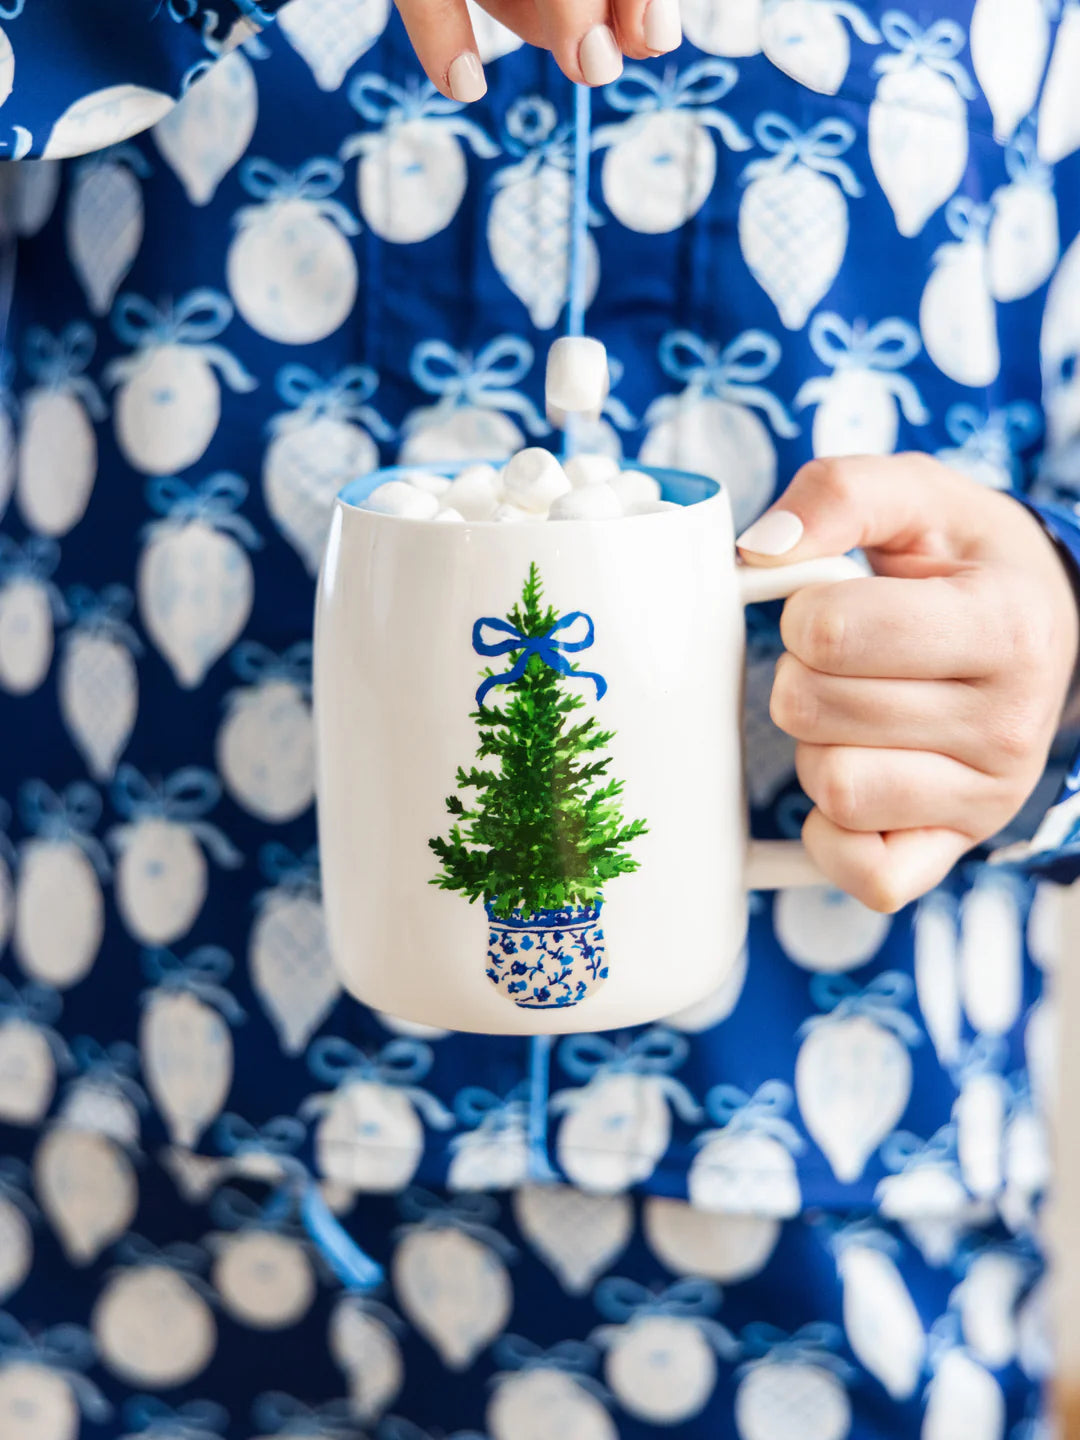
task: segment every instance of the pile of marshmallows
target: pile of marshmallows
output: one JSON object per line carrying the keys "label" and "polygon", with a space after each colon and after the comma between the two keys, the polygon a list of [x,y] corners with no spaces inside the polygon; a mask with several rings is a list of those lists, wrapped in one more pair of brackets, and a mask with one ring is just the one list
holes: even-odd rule
{"label": "pile of marshmallows", "polygon": [[[608,520],[680,508],[661,499],[660,485],[650,476],[635,470],[622,471],[617,461],[603,454],[577,454],[562,464],[547,450],[535,446],[516,453],[501,469],[489,464],[471,465],[452,479],[427,472],[408,472],[373,489],[361,508],[402,518],[448,522],[533,522],[547,520]],[[546,375],[546,402],[549,419],[562,429],[579,418],[597,419],[608,393],[609,375],[605,347],[598,341],[583,337],[565,337],[555,342],[549,350]]]}

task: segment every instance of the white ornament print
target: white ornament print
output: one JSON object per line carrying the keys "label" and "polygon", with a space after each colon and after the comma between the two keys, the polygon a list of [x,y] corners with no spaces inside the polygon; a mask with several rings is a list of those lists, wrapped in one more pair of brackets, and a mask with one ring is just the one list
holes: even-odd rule
{"label": "white ornament print", "polygon": [[32,1222],[38,1218],[38,1213],[28,1195],[29,1177],[24,1166],[12,1157],[5,1157],[0,1160],[0,1303],[4,1302],[21,1287],[32,1269],[34,1257]]}
{"label": "white ornament print", "polygon": [[623,1409],[638,1419],[654,1425],[678,1425],[701,1413],[711,1396],[717,1381],[716,1353],[729,1360],[738,1350],[730,1333],[711,1317],[721,1302],[720,1292],[711,1281],[700,1279],[680,1280],[657,1294],[630,1280],[609,1276],[598,1285],[594,1297],[598,1310],[613,1323],[599,1327],[590,1338],[606,1350],[604,1377]]}
{"label": "white ornament print", "polygon": [[321,901],[317,854],[314,850],[299,858],[277,843],[265,846],[260,855],[261,868],[273,887],[256,896],[257,913],[250,936],[249,967],[253,989],[270,1016],[285,1054],[298,1055],[331,1012],[340,992],[340,983],[331,958]]}
{"label": "white ornament print", "polygon": [[13,695],[29,695],[43,683],[52,660],[54,643],[54,620],[66,619],[66,610],[58,591],[50,579],[59,561],[59,549],[53,539],[33,537],[27,539],[21,547],[8,536],[0,534],[0,688]]}
{"label": "white ornament print", "polygon": [[444,461],[486,459],[496,462],[506,459],[525,444],[525,435],[509,415],[518,415],[530,437],[541,438],[551,431],[529,398],[513,388],[530,373],[535,355],[530,343],[519,337],[504,334],[489,342],[475,355],[456,351],[440,340],[420,341],[410,358],[410,375],[419,388],[438,398],[435,404],[414,409],[401,427],[404,437],[399,456],[401,464],[439,463]]}
{"label": "white ornament print", "polygon": [[784,1218],[796,1215],[801,1210],[801,1194],[793,1157],[803,1150],[805,1142],[785,1117],[794,1100],[790,1087],[780,1081],[766,1081],[751,1096],[729,1084],[715,1085],[706,1096],[705,1109],[711,1119],[722,1128],[700,1132],[695,1138],[696,1153],[686,1180],[691,1203],[703,1210]]}
{"label": "white ornament print", "polygon": [[335,159],[312,158],[293,173],[264,158],[249,158],[240,169],[241,186],[259,203],[241,208],[236,217],[237,232],[226,257],[227,286],[240,314],[258,334],[285,344],[310,344],[325,338],[341,327],[354,306],[358,286],[358,266],[348,238],[358,234],[358,223],[340,202],[330,198],[343,182],[345,172]]}
{"label": "white ornament print", "polygon": [[917,998],[922,1019],[942,1066],[952,1066],[960,1058],[961,1007],[958,921],[954,905],[946,896],[931,894],[919,902],[914,923],[914,969]]}
{"label": "white ornament print", "polygon": [[649,1246],[666,1267],[677,1274],[689,1277],[699,1276],[725,1284],[739,1283],[759,1273],[769,1262],[780,1236],[781,1222],[767,1215],[708,1212],[683,1201],[650,1195],[644,1202],[643,1229]]}
{"label": "white ornament print", "polygon": [[837,1328],[825,1323],[809,1323],[790,1336],[769,1324],[758,1322],[746,1327],[741,1336],[743,1351],[751,1357],[741,1368],[734,1403],[734,1421],[739,1440],[847,1440],[852,1422],[852,1412],[846,1385],[855,1376],[852,1368],[835,1354],[843,1339]]}
{"label": "white ornament print", "polygon": [[20,991],[5,977],[0,974],[0,1121],[14,1125],[35,1125],[42,1119],[52,1101],[56,1086],[57,1065],[68,1067],[72,1061],[66,1045],[51,1027],[61,1014],[62,1002],[55,991],[35,984],[27,984]]}
{"label": "white ornament print", "polygon": [[152,169],[136,146],[126,143],[92,156],[75,167],[66,214],[66,241],[69,258],[94,316],[107,314],[140,249],[144,231],[144,206],[140,180],[148,177]]}
{"label": "white ornament print", "polygon": [[606,149],[601,175],[603,194],[609,209],[625,228],[648,235],[675,231],[697,214],[712,190],[716,174],[716,145],[708,130],[716,130],[729,150],[747,151],[752,143],[732,118],[714,106],[732,91],[739,75],[735,66],[723,60],[702,60],[678,74],[673,71],[662,78],[640,66],[630,66],[604,91],[607,102],[632,118],[599,127],[593,136],[593,147]]}
{"label": "white ornament print", "polygon": [[933,1360],[934,1374],[928,1388],[920,1440],[1004,1440],[1006,1420],[1005,1399],[997,1380],[963,1348],[949,1348]]}
{"label": "white ornament print", "polygon": [[516,1088],[504,1099],[477,1086],[466,1086],[455,1095],[454,1108],[460,1124],[467,1128],[450,1141],[452,1156],[447,1177],[448,1190],[512,1190],[524,1184],[530,1175],[531,1162],[528,1126],[528,1088],[526,1084]]}
{"label": "white ornament print", "polygon": [[594,1282],[626,1248],[633,1234],[634,1220],[632,1201],[624,1195],[591,1195],[565,1185],[545,1184],[522,1187],[513,1194],[513,1209],[515,1221],[524,1238],[553,1270],[563,1289],[571,1295],[584,1295]]}
{"label": "white ornament print", "polygon": [[387,1306],[361,1296],[345,1295],[335,1304],[328,1327],[328,1347],[335,1362],[345,1373],[349,1381],[350,1402],[358,1420],[366,1424],[377,1421],[394,1402],[401,1390],[405,1379],[404,1362],[396,1336],[402,1328],[401,1321]]}
{"label": "white ornament print", "polygon": [[85,94],[71,104],[55,122],[41,155],[46,159],[61,159],[84,155],[124,141],[155,124],[176,103],[171,95],[134,84],[118,84]]}
{"label": "white ornament print", "polygon": [[142,654],[142,644],[127,621],[133,607],[133,594],[123,586],[109,585],[96,595],[84,586],[72,587],[66,599],[73,624],[64,637],[57,682],[60,713],[72,740],[93,778],[100,782],[110,780],[133,732],[138,712],[139,696],[136,658]]}
{"label": "white ornament print", "polygon": [[374,438],[389,443],[394,433],[368,402],[379,384],[376,374],[365,366],[349,366],[327,381],[305,366],[288,365],[279,370],[275,387],[281,397],[291,408],[270,420],[272,437],[264,456],[262,476],[263,494],[272,519],[302,559],[309,573],[315,575],[320,562],[334,499],[347,481],[367,474],[378,465],[379,453]]}
{"label": "white ornament print", "polygon": [[219,866],[237,869],[243,859],[222,832],[204,818],[220,799],[220,784],[210,772],[188,767],[159,782],[150,782],[130,765],[120,765],[112,788],[113,804],[126,822],[109,833],[109,842],[119,853],[115,876],[117,905],[127,930],[145,945],[168,945],[189,931],[202,907],[207,892],[207,864],[200,846],[204,847]]}
{"label": "white ornament print", "polygon": [[167,476],[187,468],[202,457],[218,429],[221,412],[221,394],[215,368],[233,392],[248,393],[258,384],[229,351],[215,341],[234,317],[230,300],[215,290],[194,289],[175,304],[157,306],[135,294],[120,295],[111,322],[121,343],[134,347],[134,353],[111,362],[104,372],[106,383],[118,385],[113,416],[117,444],[129,464],[146,475]]}
{"label": "white ornament print", "polygon": [[350,101],[363,120],[380,128],[348,137],[339,151],[342,160],[361,157],[357,175],[357,200],[363,220],[379,238],[397,244],[416,243],[430,238],[451,224],[466,193],[467,167],[461,141],[466,141],[477,156],[492,160],[500,150],[479,125],[466,117],[464,106],[439,94],[430,82],[403,88],[377,74],[364,74],[355,80],[349,90]]}
{"label": "white ornament print", "polygon": [[956,1075],[959,1093],[953,1107],[953,1118],[956,1124],[958,1157],[964,1181],[971,1193],[979,1199],[990,1199],[1000,1192],[1003,1178],[1003,1146],[1007,1101],[1007,1085],[1000,1072],[1006,1057],[1006,1045],[1002,1038],[979,1036],[969,1047],[962,1059]]}
{"label": "white ornament print", "polygon": [[98,457],[96,437],[91,420],[102,421],[106,411],[98,388],[82,374],[92,357],[96,342],[90,327],[77,321],[56,337],[40,327],[32,327],[27,336],[26,367],[36,384],[23,393],[16,491],[18,510],[28,528],[46,536],[65,535],[85,515],[97,473]]}
{"label": "white ornament print", "polygon": [[317,85],[324,91],[333,91],[339,88],[351,66],[371,48],[385,29],[390,15],[390,0],[294,0],[278,20],[282,33],[310,68]]}
{"label": "white ornament print", "polygon": [[248,812],[265,821],[280,823],[297,818],[314,800],[314,749],[310,704],[311,644],[300,640],[280,657],[255,642],[246,642],[236,648],[231,659],[239,678],[251,684],[229,693],[224,701],[228,711],[215,740],[217,766],[229,795]]}
{"label": "white ornament print", "polygon": [[1018,1301],[1033,1276],[1032,1262],[1017,1251],[992,1247],[977,1251],[968,1260],[963,1278],[950,1297],[950,1306],[958,1310],[964,1341],[974,1358],[991,1370],[1001,1370],[1015,1358],[1018,1344]]}
{"label": "white ornament print", "polygon": [[843,892],[832,888],[808,887],[778,892],[773,905],[773,921],[776,937],[789,958],[804,969],[821,973],[848,971],[869,962],[885,941],[890,927],[888,918],[869,909]]}
{"label": "white ornament print", "polygon": [[[495,191],[487,221],[487,241],[493,263],[501,279],[526,308],[533,324],[542,331],[553,328],[568,299],[570,282],[573,187],[568,126],[559,126],[555,105],[540,96],[526,96],[507,111],[505,149],[516,162],[498,171],[492,181]],[[599,256],[594,240],[586,233],[582,249],[583,282],[582,300],[587,306],[595,296],[599,280]],[[471,451],[471,458],[490,456],[490,449]]]}
{"label": "white ornament print", "polygon": [[804,133],[782,115],[770,112],[758,116],[754,126],[755,139],[771,156],[750,162],[741,178],[746,187],[739,209],[739,242],[748,268],[776,306],[782,323],[790,330],[802,329],[814,309],[827,294],[841,268],[848,243],[849,223],[845,195],[857,197],[865,193],[849,166],[839,158],[855,140],[855,128],[842,119],[824,119]]}
{"label": "white ornament print", "polygon": [[649,1178],[669,1146],[671,1135],[670,1106],[674,1106],[684,1120],[700,1119],[700,1109],[687,1090],[671,1073],[684,1061],[690,1048],[683,1037],[656,1027],[621,1047],[602,1036],[570,1036],[559,1048],[560,1063],[572,1078],[589,1082],[551,1097],[552,1112],[564,1114],[556,1139],[557,1160],[570,1180],[585,1192],[613,1195]]}
{"label": "white ornament print", "polygon": [[952,1263],[964,1232],[988,1221],[993,1215],[992,1207],[972,1201],[962,1178],[956,1150],[956,1127],[952,1123],[941,1128],[927,1143],[906,1132],[895,1132],[882,1144],[882,1163],[892,1172],[876,1188],[875,1199],[882,1217],[899,1222],[929,1266],[938,1267]]}
{"label": "white ornament print", "polygon": [[439,1100],[415,1084],[428,1073],[434,1058],[429,1046],[420,1041],[401,1038],[389,1042],[376,1056],[366,1054],[343,1039],[327,1037],[312,1044],[308,1056],[309,1067],[318,1079],[337,1085],[335,1091],[308,1097],[303,1113],[320,1115],[315,1137],[315,1153],[319,1174],[351,1190],[390,1194],[406,1188],[419,1166],[425,1145],[423,1121],[440,1131],[452,1128],[453,1118]]}
{"label": "white ornament print", "polygon": [[1052,169],[1036,158],[1033,142],[1027,133],[1022,133],[1005,150],[1005,161],[1010,183],[995,190],[991,198],[992,216],[988,238],[989,283],[991,293],[996,300],[1006,302],[1018,300],[1032,294],[1050,279],[1057,264],[1060,252],[1059,221]]}
{"label": "white ornament print", "polygon": [[222,472],[193,487],[184,481],[159,479],[148,482],[148,500],[162,518],[150,524],[137,567],[136,584],[140,615],[148,635],[170,664],[178,684],[187,689],[199,687],[209,669],[232,644],[246,625],[253,604],[254,576],[246,551],[262,544],[248,520],[237,511],[247,494],[247,485],[239,476]]}
{"label": "white ornament print", "polygon": [[883,972],[861,990],[844,976],[815,976],[810,991],[816,1002],[832,1013],[806,1021],[795,1069],[795,1086],[800,1115],[840,1182],[850,1184],[860,1177],[871,1154],[896,1125],[906,1109],[912,1085],[912,1069],[908,1047],[919,1042],[922,1033],[903,1007],[911,993],[911,981],[900,972]]}
{"label": "white ornament print", "polygon": [[152,135],[159,151],[180,180],[191,205],[204,206],[211,202],[222,179],[245,153],[254,133],[258,110],[258,90],[253,69],[240,47],[206,67],[176,106],[153,128]]}
{"label": "white ornament print", "polygon": [[1007,875],[985,879],[964,895],[960,909],[960,951],[963,1004],[968,1020],[975,1030],[992,1035],[1003,1035],[1012,1028],[1019,1016],[1022,1002],[1023,966],[1021,931],[1021,897]]}
{"label": "white ornament print", "polygon": [[642,464],[683,469],[721,481],[731,500],[736,530],[743,528],[769,503],[777,481],[777,455],[770,431],[754,410],[763,411],[776,435],[790,439],[800,431],[779,399],[761,384],[780,364],[782,349],[774,337],[758,329],[745,332],[723,349],[686,330],[665,334],[659,350],[661,369],[687,387],[678,396],[661,396],[651,404],[644,417],[649,429],[638,456]]}
{"label": "white ornament print", "polygon": [[93,1309],[91,1325],[104,1365],[129,1384],[167,1389],[190,1381],[204,1369],[217,1347],[216,1326],[198,1272],[205,1258],[199,1247],[177,1244],[160,1253],[134,1236],[128,1236],[121,1249],[134,1262],[107,1281]]}
{"label": "white ornament print", "polygon": [[866,44],[881,44],[881,35],[860,6],[849,0],[765,0],[761,23],[761,47],[773,64],[804,86],[821,94],[836,95],[846,79],[850,62],[850,43],[841,18],[846,19],[857,37]]}
{"label": "white ornament print", "polygon": [[1080,100],[1075,83],[1080,54],[1080,5],[1074,0],[1067,0],[1062,9],[1053,53],[1043,89],[1038,115],[1038,155],[1046,164],[1054,165],[1080,148]]}
{"label": "white ornament print", "polygon": [[882,1384],[893,1400],[905,1400],[915,1392],[923,1367],[926,1345],[922,1321],[900,1273],[889,1252],[896,1253],[898,1248],[884,1232],[872,1229],[872,1223],[855,1222],[836,1233],[831,1242],[837,1258],[837,1270],[843,1289],[843,1321],[849,1344],[858,1361]]}
{"label": "white ornament print", "polygon": [[762,0],[734,0],[721,7],[708,0],[683,0],[680,11],[684,35],[696,49],[708,54],[736,58],[757,55],[761,48],[761,22]]}
{"label": "white ornament print", "polygon": [[946,429],[956,448],[946,448],[936,452],[939,460],[989,488],[1008,490],[1019,486],[1023,467],[1019,456],[1042,436],[1042,416],[1035,406],[1025,401],[1017,401],[987,414],[970,405],[960,404],[950,407],[945,416]]}
{"label": "white ornament print", "polygon": [[926,425],[931,418],[912,380],[899,372],[919,355],[922,345],[916,329],[900,318],[889,318],[871,326],[861,319],[850,325],[834,313],[819,312],[812,320],[808,334],[813,351],[834,373],[830,376],[806,380],[796,396],[795,408],[817,405],[813,429],[813,450],[816,458],[866,454],[883,455],[892,453],[897,446],[900,412],[910,425]]}
{"label": "white ornament print", "polygon": [[975,74],[990,106],[994,121],[994,134],[999,143],[1006,143],[1035,105],[1049,52],[1050,28],[1046,0],[976,0],[970,27],[970,47]]}
{"label": "white ornament print", "polygon": [[392,1262],[392,1284],[400,1306],[415,1328],[433,1345],[444,1365],[458,1372],[469,1368],[485,1346],[504,1330],[513,1306],[513,1291],[504,1259],[512,1256],[500,1233],[490,1226],[499,1213],[496,1204],[487,1196],[459,1197],[446,1205],[421,1191],[408,1191],[401,1205],[411,1223],[395,1249]]}
{"label": "white ornament print", "polygon": [[78,1266],[90,1265],[103,1251],[127,1231],[137,1211],[139,1195],[136,1173],[125,1150],[105,1134],[60,1123],[46,1130],[36,1148],[33,1164],[35,1193],[70,1262]]}
{"label": "white ornament print", "polygon": [[976,94],[969,75],[956,58],[965,45],[965,32],[956,22],[942,18],[924,31],[909,17],[897,10],[887,10],[880,25],[886,41],[895,53],[879,57],[873,67],[881,76],[869,116],[869,152],[874,172],[893,209],[900,235],[917,236],[931,215],[954,194],[966,168],[969,147],[967,103]]}
{"label": "white ornament print", "polygon": [[105,849],[91,832],[101,813],[101,798],[93,787],[77,781],[58,796],[41,781],[26,781],[20,792],[20,809],[31,836],[21,846],[15,905],[14,949],[22,969],[34,980],[65,990],[85,978],[95,962],[104,934],[104,904],[100,882],[110,874]]}
{"label": "white ornament print", "polygon": [[231,1087],[233,1072],[233,1048],[229,1027],[244,1020],[244,1013],[225,984],[232,969],[232,959],[221,947],[201,946],[182,960],[165,950],[147,951],[143,964],[154,987],[143,994],[139,1039],[143,1073],[155,1105],[165,1120],[171,1141],[191,1149],[222,1109]]}
{"label": "white ornament print", "polygon": [[6,1440],[77,1440],[82,1415],[97,1426],[109,1420],[113,1411],[96,1386],[81,1373],[94,1363],[94,1346],[85,1329],[69,1323],[30,1335],[12,1314],[0,1313],[0,1428]]}
{"label": "white ornament print", "polygon": [[959,243],[947,243],[934,252],[934,268],[923,292],[919,315],[921,333],[928,356],[946,376],[962,384],[978,389],[992,384],[1000,373],[1001,358],[997,335],[997,314],[991,291],[987,237],[990,214],[988,207],[977,206],[961,196],[951,200],[946,212],[947,224]]}
{"label": "white ornament print", "polygon": [[[212,1272],[212,1280],[225,1308],[236,1322],[258,1330],[271,1331],[295,1326],[308,1313],[315,1298],[315,1277],[303,1243],[297,1236],[260,1226],[256,1216],[236,1232],[213,1237],[212,1245],[217,1253]],[[223,1207],[217,1202],[214,1217],[220,1219]],[[219,1203],[228,1196],[223,1190],[215,1199]]]}
{"label": "white ornament print", "polygon": [[495,1378],[495,1390],[486,1412],[486,1426],[493,1440],[545,1440],[546,1436],[558,1435],[570,1440],[618,1440],[618,1432],[605,1407],[606,1393],[589,1373],[596,1361],[593,1347],[580,1341],[564,1341],[545,1352],[524,1338],[507,1334],[496,1343],[495,1352],[500,1371]]}

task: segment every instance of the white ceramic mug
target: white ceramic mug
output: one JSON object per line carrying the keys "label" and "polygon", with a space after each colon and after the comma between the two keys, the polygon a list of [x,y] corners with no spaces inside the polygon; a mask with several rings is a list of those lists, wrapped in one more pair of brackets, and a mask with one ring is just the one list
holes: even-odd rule
{"label": "white ceramic mug", "polygon": [[[601,1030],[653,1021],[701,999],[722,983],[745,941],[748,891],[822,881],[799,842],[750,842],[743,770],[742,709],[746,603],[787,597],[803,586],[860,574],[853,562],[839,557],[762,570],[737,566],[730,504],[720,485],[674,471],[650,471],[680,509],[613,521],[455,524],[400,519],[357,508],[372,488],[401,471],[385,470],[348,485],[335,504],[318,588],[314,674],[321,867],[331,950],[345,987],[365,1004],[405,1019],[454,1030],[522,1034]],[[530,572],[542,584],[543,605],[526,605]],[[497,756],[477,755],[484,736],[496,740]]]}

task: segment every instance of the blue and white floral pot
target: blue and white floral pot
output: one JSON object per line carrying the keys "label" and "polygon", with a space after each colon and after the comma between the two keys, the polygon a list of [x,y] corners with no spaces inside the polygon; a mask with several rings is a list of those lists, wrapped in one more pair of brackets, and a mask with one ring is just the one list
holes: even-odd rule
{"label": "blue and white floral pot", "polygon": [[531,912],[513,911],[509,917],[497,916],[490,901],[485,906],[489,922],[487,975],[497,989],[521,1008],[534,1010],[572,1007],[601,987],[608,974],[604,935],[600,922],[601,899],[593,906]]}

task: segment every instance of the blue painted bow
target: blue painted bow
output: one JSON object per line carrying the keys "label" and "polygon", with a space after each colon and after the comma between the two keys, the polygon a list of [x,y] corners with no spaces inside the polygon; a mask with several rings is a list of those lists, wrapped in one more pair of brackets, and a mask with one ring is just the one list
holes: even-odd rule
{"label": "blue painted bow", "polygon": [[[592,647],[595,634],[593,620],[583,612],[575,611],[558,620],[540,636],[527,636],[511,623],[503,619],[490,617],[477,620],[473,628],[472,642],[477,654],[493,657],[520,652],[511,670],[499,675],[489,675],[476,691],[477,704],[483,706],[487,695],[495,686],[512,684],[523,676],[532,657],[536,656],[547,666],[560,674],[591,680],[595,683],[597,700],[602,699],[607,689],[607,681],[598,673],[578,670],[566,656]],[[557,634],[567,630],[580,620],[586,623],[585,637],[576,640],[556,638]],[[509,636],[504,640],[489,640],[484,637],[485,627]]]}

